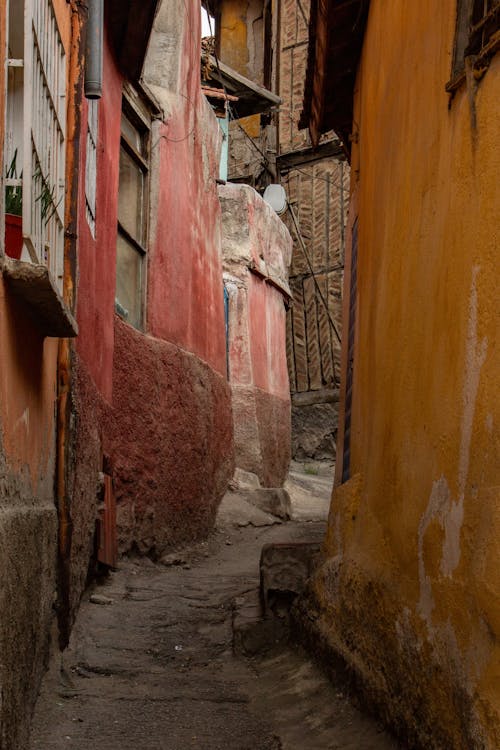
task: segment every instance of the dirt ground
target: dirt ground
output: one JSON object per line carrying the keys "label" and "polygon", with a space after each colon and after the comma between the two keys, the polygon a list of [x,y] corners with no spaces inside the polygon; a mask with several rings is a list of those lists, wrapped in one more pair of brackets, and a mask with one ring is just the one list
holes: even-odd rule
{"label": "dirt ground", "polygon": [[[31,750],[94,749],[110,750],[302,750],[387,750],[398,747],[373,720],[356,711],[339,689],[335,689],[297,645],[277,646],[250,659],[233,654],[233,626],[235,600],[258,589],[260,549],[270,541],[314,541],[322,538],[324,520],[306,521],[307,495],[297,499],[297,520],[280,524],[256,510],[250,510],[246,519],[235,522],[230,509],[222,507],[218,528],[209,540],[158,565],[146,559],[123,560],[119,569],[85,595],[69,648],[62,657],[55,656],[43,685],[33,724]],[[317,519],[326,515],[328,491],[325,487],[323,506],[317,501],[313,515]],[[315,478],[299,478],[303,492]]]}

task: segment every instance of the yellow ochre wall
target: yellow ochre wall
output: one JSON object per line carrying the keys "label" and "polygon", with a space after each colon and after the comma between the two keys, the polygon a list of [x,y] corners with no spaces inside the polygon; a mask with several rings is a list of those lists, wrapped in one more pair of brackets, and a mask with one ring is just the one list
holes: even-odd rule
{"label": "yellow ochre wall", "polygon": [[[474,92],[464,85],[450,103],[444,87],[450,76],[455,28],[456,1],[402,3],[398,0],[372,0],[354,99],[351,223],[358,216],[358,285],[351,446],[351,479],[334,490],[323,564],[312,585],[309,605],[317,607],[321,643],[340,654],[360,679],[366,698],[412,747],[451,749],[500,748],[500,387],[498,274],[500,209],[500,52],[496,56]],[[345,310],[348,306],[349,278],[346,272]]]}

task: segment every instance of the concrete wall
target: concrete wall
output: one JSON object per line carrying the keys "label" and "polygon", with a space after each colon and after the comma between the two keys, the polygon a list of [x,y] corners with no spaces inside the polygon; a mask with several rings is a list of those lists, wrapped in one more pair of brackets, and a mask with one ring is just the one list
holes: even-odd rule
{"label": "concrete wall", "polygon": [[[318,609],[316,638],[340,655],[359,678],[366,697],[414,748],[496,748],[500,746],[500,589],[499,393],[498,310],[498,223],[499,189],[498,104],[500,93],[500,57],[497,53],[481,81],[468,90],[465,84],[450,102],[444,87],[450,76],[455,26],[456,2],[405,4],[372,0],[355,94],[351,218],[359,226],[358,284],[351,441],[351,480],[340,486],[341,465],[332,499],[324,562],[312,586],[309,607]],[[349,289],[349,256],[346,266],[346,297]],[[343,436],[339,435],[338,456],[342,454]],[[343,371],[345,377],[347,353],[344,346]]]}
{"label": "concrete wall", "polygon": [[[238,467],[257,474],[262,485],[268,487],[281,487],[287,474],[290,457],[290,397],[286,361],[285,294],[264,278],[271,277],[286,291],[291,251],[291,238],[281,220],[253,189],[247,186],[228,184],[219,188],[222,210],[223,232],[223,256],[226,285],[229,295],[229,369],[233,398],[236,463]],[[251,272],[249,268],[252,264],[260,273]]]}

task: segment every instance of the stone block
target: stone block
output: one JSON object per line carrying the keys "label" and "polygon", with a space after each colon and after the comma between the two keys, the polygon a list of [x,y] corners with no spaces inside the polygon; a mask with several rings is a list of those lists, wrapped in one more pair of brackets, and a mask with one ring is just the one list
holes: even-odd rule
{"label": "stone block", "polygon": [[296,597],[304,591],[307,582],[315,569],[319,555],[321,545],[317,542],[297,542],[295,543],[273,543],[264,545],[262,549],[260,563],[261,595],[265,614],[271,613],[280,614],[288,610]]}
{"label": "stone block", "polygon": [[284,520],[289,520],[291,516],[291,506],[290,497],[287,491],[282,488],[256,488],[240,492],[244,497],[245,500],[261,510]]}

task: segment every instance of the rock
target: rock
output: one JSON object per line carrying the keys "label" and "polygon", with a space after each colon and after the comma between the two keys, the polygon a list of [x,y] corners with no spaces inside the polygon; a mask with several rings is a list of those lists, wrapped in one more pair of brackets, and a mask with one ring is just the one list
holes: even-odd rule
{"label": "rock", "polygon": [[290,497],[287,491],[282,488],[258,488],[260,489],[249,490],[244,492],[241,490],[240,495],[248,502],[266,513],[271,514],[283,520],[289,520],[291,516],[291,510]]}
{"label": "rock", "polygon": [[172,554],[165,555],[159,560],[159,564],[166,566],[179,566],[184,565],[188,562],[185,557],[178,553],[170,553]]}
{"label": "rock", "polygon": [[280,519],[268,513],[266,513],[247,501],[241,493],[231,492],[227,492],[219,508],[216,522],[216,526],[222,530],[226,526],[232,526],[243,527],[251,525],[256,527],[271,526],[271,525],[281,523]]}
{"label": "rock", "polygon": [[114,603],[114,600],[104,595],[98,594],[92,594],[90,597],[89,601],[94,604],[101,605],[110,605]]}
{"label": "rock", "polygon": [[338,403],[323,403],[299,406],[292,406],[292,457],[298,461],[334,459],[336,454],[336,444],[338,420]]}
{"label": "rock", "polygon": [[232,482],[234,489],[238,490],[243,489],[256,489],[260,488],[260,481],[258,476],[255,473],[236,467]]}
{"label": "rock", "polygon": [[320,544],[316,542],[295,542],[291,543],[278,543],[266,544],[262,549],[260,563],[261,587],[261,594],[265,613],[273,612],[278,615],[289,609],[295,597],[303,592],[308,579],[314,571],[320,550]]}

